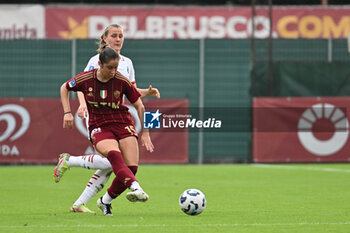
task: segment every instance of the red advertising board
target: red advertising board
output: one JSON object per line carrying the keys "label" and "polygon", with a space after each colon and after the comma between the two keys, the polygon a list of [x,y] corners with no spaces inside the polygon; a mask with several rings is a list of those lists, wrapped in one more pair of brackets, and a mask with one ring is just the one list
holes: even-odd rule
{"label": "red advertising board", "polygon": [[[52,163],[57,162],[57,158],[60,153],[67,152],[73,155],[80,155],[92,153],[92,144],[88,141],[86,128],[84,123],[79,117],[75,116],[75,126],[73,130],[67,130],[62,128],[63,124],[62,107],[59,99],[9,98],[0,99],[0,163]],[[155,148],[155,152],[149,153],[140,145],[140,163],[184,163],[188,162],[188,134],[186,131],[176,132],[158,132],[155,130],[151,132],[151,138]],[[163,100],[148,100],[144,101],[145,107],[149,106],[165,107],[174,109],[179,108],[188,108],[188,101],[184,99],[172,100],[161,99]],[[72,109],[77,109],[78,105],[78,100],[71,100]]]}
{"label": "red advertising board", "polygon": [[[114,23],[122,25],[127,38],[140,39],[169,39],[173,38],[186,39],[211,38],[235,38],[239,39],[252,37],[252,16],[250,7],[161,7],[151,6],[147,7],[111,6],[92,7],[84,6],[47,6],[45,14],[45,20],[46,38],[62,38],[66,39],[75,38],[99,38],[107,25]],[[274,38],[346,38],[350,31],[350,7],[305,7],[273,7],[272,16],[272,34]],[[269,37],[270,20],[267,7],[257,7],[254,22],[255,36],[260,39]]]}
{"label": "red advertising board", "polygon": [[253,105],[253,156],[254,162],[264,163],[303,162],[345,162],[350,161],[349,124],[349,120],[350,98],[331,97],[325,98],[313,97],[315,98],[254,98]]}

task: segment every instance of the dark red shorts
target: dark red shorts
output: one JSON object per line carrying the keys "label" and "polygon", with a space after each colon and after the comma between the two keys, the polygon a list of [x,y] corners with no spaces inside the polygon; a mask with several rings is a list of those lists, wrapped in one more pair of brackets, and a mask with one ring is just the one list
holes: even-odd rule
{"label": "dark red shorts", "polygon": [[135,136],[137,139],[138,137],[137,133],[133,124],[111,124],[109,125],[103,126],[95,128],[90,131],[90,139],[94,146],[100,141],[107,139],[114,139],[118,141],[122,139],[131,136]]}

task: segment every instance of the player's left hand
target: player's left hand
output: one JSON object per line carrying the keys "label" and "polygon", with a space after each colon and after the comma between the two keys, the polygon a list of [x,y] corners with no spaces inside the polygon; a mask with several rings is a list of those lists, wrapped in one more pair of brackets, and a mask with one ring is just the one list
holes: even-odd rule
{"label": "player's left hand", "polygon": [[85,105],[80,104],[80,105],[78,109],[78,116],[81,118],[85,118],[83,117],[87,116],[87,111],[88,113],[87,108],[87,106]]}
{"label": "player's left hand", "polygon": [[154,148],[153,144],[151,140],[148,132],[143,132],[141,136],[141,140],[142,146],[145,146],[147,151],[152,152],[154,151]]}
{"label": "player's left hand", "polygon": [[160,94],[157,88],[153,88],[151,84],[148,89],[147,96],[157,96],[155,97],[160,98]]}

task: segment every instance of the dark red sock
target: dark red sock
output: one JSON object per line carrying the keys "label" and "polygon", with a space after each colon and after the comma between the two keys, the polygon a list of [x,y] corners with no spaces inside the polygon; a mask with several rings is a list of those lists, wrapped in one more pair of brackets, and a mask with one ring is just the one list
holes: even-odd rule
{"label": "dark red sock", "polygon": [[128,187],[130,186],[133,181],[136,181],[136,179],[134,175],[130,169],[126,166],[123,160],[121,152],[115,151],[110,151],[107,156],[107,158],[111,164],[112,166],[113,172],[115,173],[116,177],[116,179],[120,180],[122,183]]}
{"label": "dark red sock", "polygon": [[[114,199],[117,197],[127,189],[127,187],[119,180],[115,178],[112,183],[110,187],[109,187],[107,191],[110,196]],[[128,166],[128,167],[132,172],[135,175],[138,169],[138,166]]]}

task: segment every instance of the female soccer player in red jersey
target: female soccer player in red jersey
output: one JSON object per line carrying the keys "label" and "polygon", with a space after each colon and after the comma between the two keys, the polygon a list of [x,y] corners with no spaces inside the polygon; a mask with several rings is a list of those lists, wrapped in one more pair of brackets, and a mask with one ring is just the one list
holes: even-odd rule
{"label": "female soccer player in red jersey", "polygon": [[[89,181],[82,193],[70,208],[71,212],[95,213],[86,206],[86,203],[100,191],[108,181],[112,171],[111,165],[107,159],[96,154],[95,155],[71,156],[66,153],[60,155],[58,164],[54,171],[54,178],[55,182],[59,182],[66,170],[70,167],[78,166],[90,169],[98,169]],[[96,56],[91,57],[84,71],[88,71],[99,67],[99,54],[104,46],[108,45],[117,51],[120,56],[119,64],[117,70],[122,74],[136,87],[135,76],[135,71],[131,59],[120,54],[124,40],[123,28],[117,24],[111,24],[105,29],[100,38],[98,52]],[[158,89],[151,86],[147,89],[137,89],[141,95],[140,99],[147,96],[155,96],[159,99],[160,95]],[[78,92],[78,96],[80,104],[78,111],[78,115],[82,118],[87,110],[87,106],[85,101],[84,96],[81,92]],[[127,160],[124,162],[136,173],[138,162],[139,161]],[[122,141],[121,145],[122,149],[127,146]],[[120,194],[124,190],[121,185]]]}
{"label": "female soccer player in red jersey", "polygon": [[[129,201],[148,201],[148,196],[139,185],[134,175],[137,170],[137,166],[126,166],[124,160],[130,164],[134,161],[138,161],[138,149],[137,136],[131,114],[128,112],[128,108],[123,104],[123,94],[134,105],[142,124],[143,118],[144,107],[140,99],[140,94],[136,89],[117,69],[120,57],[118,53],[110,47],[106,47],[101,52],[99,56],[99,64],[100,68],[91,70],[80,74],[65,83],[61,87],[61,99],[64,112],[63,127],[69,129],[73,127],[73,116],[70,108],[68,91],[80,91],[84,94],[89,114],[89,128],[91,140],[96,150],[102,155],[108,159],[116,176],[105,195],[98,200],[98,207],[102,210],[104,215],[112,215],[111,210],[111,201],[119,195],[122,186],[131,190],[126,196]],[[141,137],[141,141],[148,151],[153,151],[153,145],[151,141],[147,130],[143,130]],[[122,143],[125,146],[122,155],[119,148]]]}
{"label": "female soccer player in red jersey", "polygon": [[[155,96],[160,99],[160,94],[157,88],[154,88],[150,85],[148,89],[141,89],[136,87],[135,72],[131,59],[127,57],[120,54],[124,41],[124,36],[123,27],[117,24],[112,24],[107,26],[100,38],[99,46],[98,50],[98,54],[90,58],[88,63],[84,70],[84,71],[88,71],[95,68],[99,68],[98,59],[99,61],[99,54],[104,46],[108,45],[117,51],[120,56],[120,59],[118,67],[118,71],[128,78],[131,83],[135,86],[141,95],[141,99],[148,96]],[[78,91],[78,96],[80,104],[78,111],[79,116],[82,117],[84,116],[84,111],[86,111],[86,106],[83,95],[80,95]]]}

